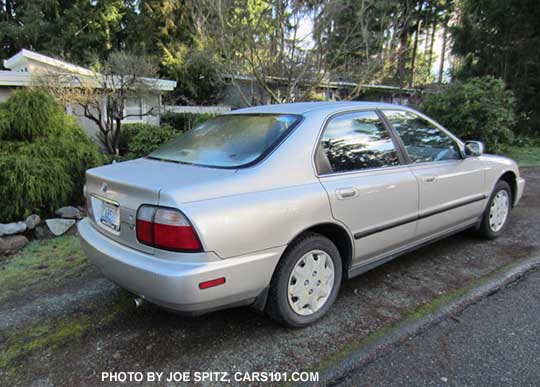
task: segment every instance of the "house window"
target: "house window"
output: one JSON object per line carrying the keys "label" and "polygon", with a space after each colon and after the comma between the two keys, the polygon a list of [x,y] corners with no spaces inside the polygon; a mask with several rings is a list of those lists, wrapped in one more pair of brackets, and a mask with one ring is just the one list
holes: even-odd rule
{"label": "house window", "polygon": [[126,116],[125,121],[141,121],[143,114],[143,103],[142,99],[138,98],[130,98],[126,100],[125,115]]}

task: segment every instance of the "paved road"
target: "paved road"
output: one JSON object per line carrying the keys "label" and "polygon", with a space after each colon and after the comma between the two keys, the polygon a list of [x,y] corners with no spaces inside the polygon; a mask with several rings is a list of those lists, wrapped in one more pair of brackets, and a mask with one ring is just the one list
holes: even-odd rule
{"label": "paved road", "polygon": [[540,271],[535,271],[506,288],[465,309],[460,315],[449,318],[389,352],[365,367],[357,370],[346,379],[341,386],[501,386],[540,386]]}

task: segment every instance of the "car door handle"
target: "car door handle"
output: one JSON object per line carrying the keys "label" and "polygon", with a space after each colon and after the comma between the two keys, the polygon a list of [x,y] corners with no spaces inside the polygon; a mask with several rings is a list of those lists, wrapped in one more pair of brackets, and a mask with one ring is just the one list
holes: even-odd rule
{"label": "car door handle", "polygon": [[428,183],[429,182],[434,182],[436,180],[436,176],[427,176],[423,178],[423,181]]}
{"label": "car door handle", "polygon": [[336,190],[336,194],[339,199],[349,199],[355,197],[358,193],[356,189],[352,187],[348,187],[344,188],[340,188]]}

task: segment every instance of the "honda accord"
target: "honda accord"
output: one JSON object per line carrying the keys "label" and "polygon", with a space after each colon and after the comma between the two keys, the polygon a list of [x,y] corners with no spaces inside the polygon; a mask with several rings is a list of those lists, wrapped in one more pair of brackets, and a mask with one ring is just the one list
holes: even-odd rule
{"label": "honda accord", "polygon": [[260,106],[237,110],[220,116],[180,135],[145,157],[87,170],[85,192],[89,214],[78,226],[82,247],[88,257],[107,277],[137,297],[173,310],[193,314],[242,305],[251,305],[282,324],[299,327],[313,323],[327,312],[337,297],[341,283],[413,249],[465,229],[473,229],[481,236],[492,240],[504,232],[510,212],[522,195],[525,183],[515,162],[505,157],[484,154],[482,142],[462,141],[435,121],[412,109],[390,104],[366,102],[320,102]]}

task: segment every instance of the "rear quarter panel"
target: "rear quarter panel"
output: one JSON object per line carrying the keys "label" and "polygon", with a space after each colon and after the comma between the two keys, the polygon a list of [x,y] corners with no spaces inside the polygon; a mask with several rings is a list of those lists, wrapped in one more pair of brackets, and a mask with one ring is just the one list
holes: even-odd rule
{"label": "rear quarter panel", "polygon": [[188,203],[178,205],[191,221],[199,234],[205,250],[212,251],[222,258],[226,258],[286,245],[297,235],[309,227],[332,219],[326,194],[318,182],[314,182],[297,186],[247,193]]}

